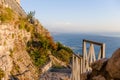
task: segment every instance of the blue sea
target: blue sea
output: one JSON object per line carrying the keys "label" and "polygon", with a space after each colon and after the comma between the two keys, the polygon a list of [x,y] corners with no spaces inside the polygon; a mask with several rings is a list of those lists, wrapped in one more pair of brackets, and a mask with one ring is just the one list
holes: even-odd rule
{"label": "blue sea", "polygon": [[[62,43],[66,46],[69,46],[72,50],[73,48],[74,53],[81,54],[82,54],[82,43],[83,39],[86,39],[95,41],[103,43],[107,44],[106,45],[106,56],[107,58],[111,57],[113,53],[116,49],[120,48],[120,36],[119,35],[115,36],[105,35],[107,36],[103,35],[97,35],[91,34],[93,35],[89,34],[69,34],[65,33],[57,34],[56,33],[52,34],[53,37],[56,42],[58,42],[58,41]],[[97,54],[97,51],[96,52]]]}

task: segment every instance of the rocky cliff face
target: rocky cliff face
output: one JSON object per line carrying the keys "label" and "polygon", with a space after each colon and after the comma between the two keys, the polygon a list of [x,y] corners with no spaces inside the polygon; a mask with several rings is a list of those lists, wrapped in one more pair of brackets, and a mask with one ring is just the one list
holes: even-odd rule
{"label": "rocky cliff face", "polygon": [[13,11],[8,8],[0,6],[0,79],[9,80],[9,79],[12,80],[38,80],[39,75],[39,71],[38,68],[34,65],[33,61],[28,53],[26,49],[27,47],[27,42],[32,39],[31,38],[33,29],[33,27],[35,32],[35,30],[40,34],[44,34],[42,35],[51,37],[49,32],[41,26],[42,25],[38,23],[33,25],[34,24],[29,23],[28,21],[17,14],[13,12]]}
{"label": "rocky cliff face", "polygon": [[[68,64],[71,57],[72,51],[69,47],[64,46],[60,43],[55,43],[48,30],[43,27],[39,22],[39,21],[33,18],[33,16],[28,17],[28,14],[26,18],[26,13],[19,11],[22,10],[18,4],[14,4],[11,2],[16,0],[9,1],[11,0],[0,0],[0,79],[7,80],[38,80],[40,73],[41,67],[45,65],[48,61],[52,61],[52,63],[59,62],[57,59],[57,58],[64,62],[62,63],[67,64]],[[52,57],[48,56],[50,55],[49,52],[56,57],[58,57],[53,59],[54,61],[51,60]],[[63,64],[57,64],[57,66],[61,66]],[[56,66],[55,63],[54,66]],[[17,12],[18,11],[20,12]]]}
{"label": "rocky cliff face", "polygon": [[92,69],[92,70],[93,71],[82,74],[82,80],[120,80],[120,48],[115,51],[110,59],[102,59],[98,61],[97,61],[91,65]]}
{"label": "rocky cliff face", "polygon": [[19,15],[25,17],[27,16],[24,10],[20,5],[20,0],[0,0],[0,5],[7,7],[8,7],[14,10],[14,12],[15,12]]}
{"label": "rocky cliff face", "polygon": [[21,80],[25,79],[28,80],[33,80],[37,78],[37,74],[36,69],[32,62],[30,57],[26,51],[26,42],[30,39],[31,35],[30,33],[25,30],[21,30],[16,26],[12,24],[8,24],[8,23],[6,24],[1,24],[0,27],[0,67],[4,72],[5,75],[4,78],[6,80],[14,78],[19,78]]}

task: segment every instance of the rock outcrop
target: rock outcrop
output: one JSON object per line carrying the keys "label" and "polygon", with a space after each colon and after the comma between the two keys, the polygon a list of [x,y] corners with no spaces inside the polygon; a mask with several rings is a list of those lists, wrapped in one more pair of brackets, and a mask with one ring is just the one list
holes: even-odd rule
{"label": "rock outcrop", "polygon": [[120,47],[119,49],[115,51],[115,52],[112,56],[108,61],[106,68],[106,69],[111,77],[115,79],[120,79]]}
{"label": "rock outcrop", "polygon": [[[42,24],[36,25],[36,26],[30,23],[22,17],[17,14],[12,10],[8,8],[4,7],[0,5],[0,72],[1,70],[2,72],[2,78],[1,76],[1,72],[0,73],[0,79],[7,80],[38,80],[39,76],[39,69],[34,65],[33,61],[30,56],[26,49],[27,47],[27,43],[31,38],[32,33],[32,29],[36,27],[38,28],[39,26],[39,30],[42,32],[38,34],[44,34],[42,35],[47,36],[49,34],[47,30],[40,25]],[[26,27],[27,25],[27,29]]]}
{"label": "rock outcrop", "polygon": [[19,15],[25,17],[27,16],[25,11],[24,10],[20,5],[20,0],[0,0],[0,5],[3,5],[4,7],[8,7],[12,9],[13,11],[14,9],[14,13],[15,12]]}
{"label": "rock outcrop", "polygon": [[113,54],[111,58],[107,59],[102,59],[97,61],[92,64],[91,63],[92,71],[85,73],[82,74],[82,80],[120,80],[120,48],[116,50]]}

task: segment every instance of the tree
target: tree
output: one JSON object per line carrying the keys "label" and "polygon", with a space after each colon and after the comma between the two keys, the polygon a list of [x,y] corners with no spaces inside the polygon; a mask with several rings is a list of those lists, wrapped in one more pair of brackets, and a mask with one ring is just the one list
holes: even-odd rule
{"label": "tree", "polygon": [[27,17],[28,21],[33,24],[34,24],[34,21],[35,11],[30,11],[29,13],[28,11]]}

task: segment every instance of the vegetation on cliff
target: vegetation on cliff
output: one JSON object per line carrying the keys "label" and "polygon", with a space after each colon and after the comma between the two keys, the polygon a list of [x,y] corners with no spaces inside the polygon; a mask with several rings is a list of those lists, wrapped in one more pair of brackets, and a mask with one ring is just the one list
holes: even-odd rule
{"label": "vegetation on cliff", "polygon": [[50,59],[49,56],[49,52],[56,57],[61,60],[67,63],[68,64],[70,60],[71,56],[73,52],[70,48],[63,45],[59,42],[57,42],[55,43],[53,39],[47,29],[46,29],[41,25],[39,21],[34,18],[34,16],[35,12],[30,12],[27,17],[28,18],[24,18],[20,16],[19,16],[13,11],[9,8],[1,7],[0,5],[0,22],[3,23],[11,23],[15,25],[16,28],[16,26],[21,30],[25,30],[31,34],[31,39],[27,42],[26,46],[26,50],[30,56],[33,61],[34,64],[38,67],[40,67],[47,63]]}
{"label": "vegetation on cliff", "polygon": [[29,42],[28,40],[27,46],[27,50],[33,60],[35,65],[39,67],[40,67],[42,66],[50,60],[49,57],[50,53],[49,55],[49,51],[52,52],[53,55],[59,59],[67,63],[68,64],[70,60],[71,56],[72,52],[73,53],[71,49],[68,47],[64,46],[59,42],[56,43],[54,42],[52,37],[50,36],[48,37],[44,36],[41,34],[34,32],[32,36],[32,38]]}
{"label": "vegetation on cliff", "polygon": [[2,8],[4,7],[0,5],[0,21],[3,23],[8,22],[10,22],[15,18],[13,17],[14,13],[10,8]]}
{"label": "vegetation on cliff", "polygon": [[0,68],[0,80],[5,76],[3,75],[5,75],[3,70]]}

